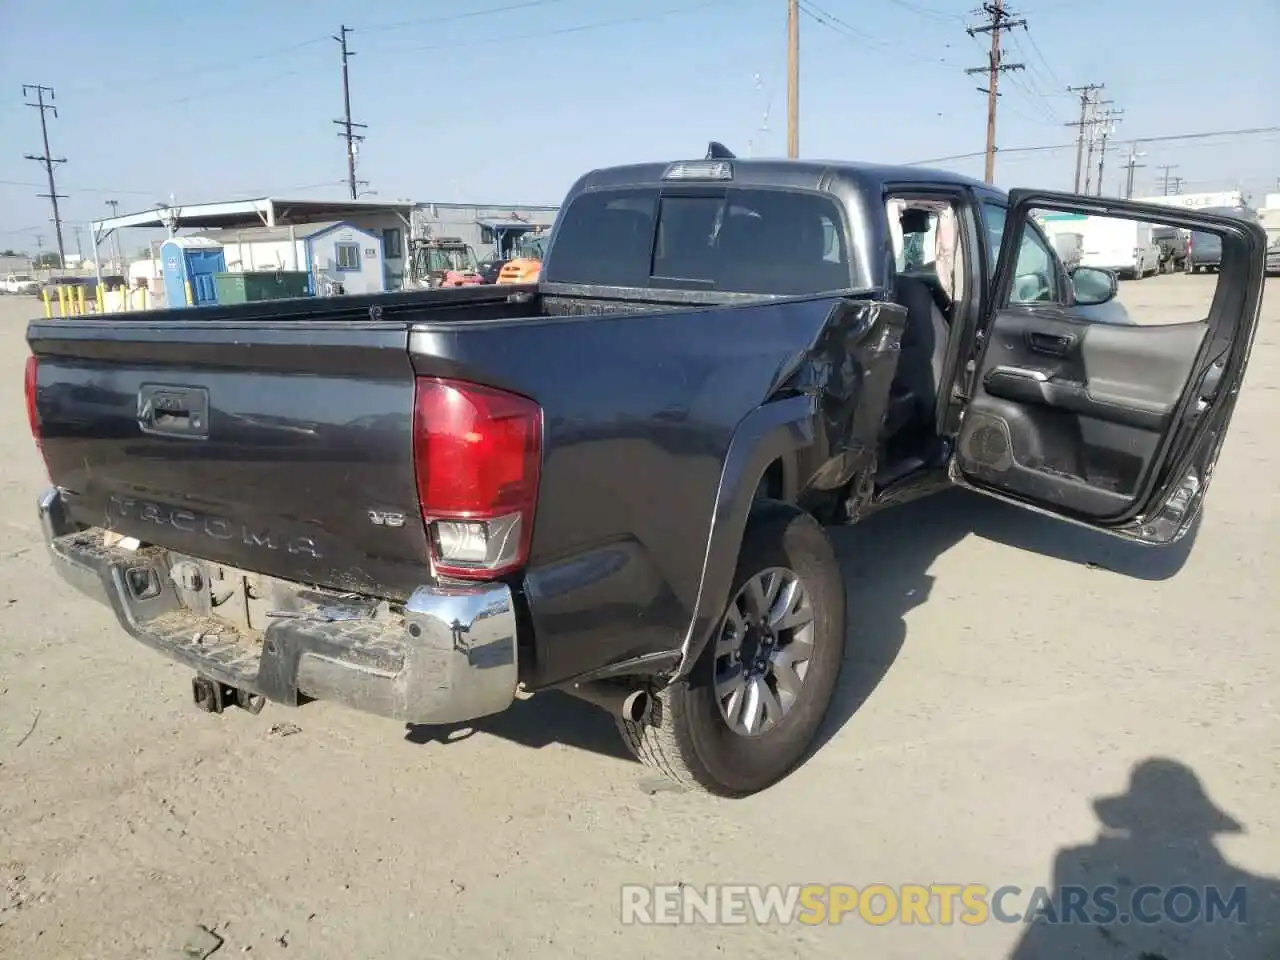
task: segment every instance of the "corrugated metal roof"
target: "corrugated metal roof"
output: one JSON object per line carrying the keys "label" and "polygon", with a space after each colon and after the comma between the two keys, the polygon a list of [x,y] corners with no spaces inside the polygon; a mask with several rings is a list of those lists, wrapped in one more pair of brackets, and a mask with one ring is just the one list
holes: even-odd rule
{"label": "corrugated metal roof", "polygon": [[[263,227],[207,231],[197,235],[211,239],[221,243],[289,241],[290,237],[290,227]],[[344,221],[326,221],[322,222],[296,225],[292,229],[294,237],[299,240],[308,238],[346,222]],[[353,228],[366,233],[370,231],[352,225]]]}

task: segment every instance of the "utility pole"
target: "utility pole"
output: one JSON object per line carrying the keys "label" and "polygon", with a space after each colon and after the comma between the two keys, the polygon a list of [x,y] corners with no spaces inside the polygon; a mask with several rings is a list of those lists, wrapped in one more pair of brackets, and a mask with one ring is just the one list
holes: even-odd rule
{"label": "utility pole", "polygon": [[72,228],[75,239],[77,255],[81,263],[83,261],[83,254],[81,241],[82,227],[77,225]]}
{"label": "utility pole", "polygon": [[1136,151],[1136,143],[1131,145],[1129,156],[1126,163],[1127,171],[1124,197],[1131,200],[1134,186],[1134,174],[1136,168],[1144,167],[1147,165],[1137,163],[1138,158],[1146,155],[1145,152]]}
{"label": "utility pole", "polygon": [[[38,109],[40,116],[44,151],[42,155],[25,155],[26,159],[42,162],[47,174],[50,193],[37,195],[51,200],[58,250],[60,267],[65,267],[65,254],[61,219],[58,206],[58,200],[67,197],[58,193],[55,184],[54,165],[66,162],[65,158],[52,158],[50,151],[46,116],[49,111],[57,118],[57,108],[51,104],[55,97],[53,88],[37,84],[24,84],[22,88],[23,96],[28,98],[34,92],[37,103],[26,102],[26,105]],[[48,94],[49,103],[45,103],[45,94]]]}
{"label": "utility pole", "polygon": [[1080,93],[1080,119],[1065,125],[1078,127],[1077,140],[1077,152],[1073,192],[1080,193],[1081,177],[1086,126],[1088,123],[1089,109],[1092,104],[1095,93],[1103,89],[1106,85],[1090,83],[1082,86],[1066,88],[1071,93]]}
{"label": "utility pole", "polygon": [[1181,193],[1181,186],[1185,179],[1179,176],[1175,176],[1171,178],[1173,183],[1173,190],[1172,188],[1173,195],[1177,195]]}
{"label": "utility pole", "polygon": [[799,157],[799,23],[800,15],[799,0],[788,0],[788,135],[787,142],[788,158],[795,159]]}
{"label": "utility pole", "polygon": [[1178,167],[1178,164],[1163,164],[1158,167],[1163,171],[1162,182],[1162,195],[1167,196],[1169,195],[1170,176],[1169,171]]}
{"label": "utility pole", "polygon": [[1101,140],[1099,153],[1098,168],[1097,195],[1101,197],[1103,188],[1103,173],[1105,166],[1106,151],[1108,138],[1114,131],[1115,123],[1120,120],[1123,110],[1109,111],[1101,119]]}
{"label": "utility pole", "polygon": [[978,90],[988,95],[987,134],[985,168],[985,183],[994,184],[996,141],[996,128],[999,76],[1006,71],[1024,69],[1026,65],[1019,63],[1003,64],[1000,42],[1002,32],[1018,26],[1026,27],[1025,19],[1010,19],[1002,0],[993,0],[983,4],[982,11],[989,17],[989,22],[983,26],[965,28],[970,36],[975,36],[979,33],[990,33],[991,41],[988,66],[965,70],[967,74],[988,73],[988,86]]}
{"label": "utility pole", "polygon": [[[124,264],[120,240],[120,232],[118,228],[113,230],[113,235],[117,266],[123,273]],[[118,213],[119,201],[112,199],[104,202],[111,208],[113,217],[118,217]]]}
{"label": "utility pole", "polygon": [[341,51],[344,118],[332,121],[342,127],[340,134],[345,137],[346,143],[349,191],[352,200],[357,199],[358,187],[356,176],[356,163],[357,143],[364,140],[364,136],[353,132],[354,128],[366,129],[367,124],[352,122],[349,82],[349,57],[356,54],[348,48],[347,37],[353,30],[342,24],[340,34],[332,36],[340,45]]}
{"label": "utility pole", "polygon": [[1092,101],[1092,108],[1087,123],[1088,127],[1084,185],[1082,193],[1088,196],[1092,189],[1092,179],[1093,159],[1098,137],[1097,130],[1100,123],[1099,108],[1113,104],[1113,100],[1096,100]]}

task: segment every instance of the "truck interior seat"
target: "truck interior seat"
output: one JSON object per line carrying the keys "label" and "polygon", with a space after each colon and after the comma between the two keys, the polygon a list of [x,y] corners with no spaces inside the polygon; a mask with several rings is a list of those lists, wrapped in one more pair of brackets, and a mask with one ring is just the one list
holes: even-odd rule
{"label": "truck interior seat", "polygon": [[901,342],[898,367],[891,389],[884,430],[886,435],[892,435],[912,424],[927,425],[933,423],[949,331],[949,327],[927,283],[919,278],[901,275],[896,278],[894,296],[895,302],[907,308],[907,316]]}
{"label": "truck interior seat", "polygon": [[[894,300],[907,309],[896,376],[891,386],[883,431],[886,439],[910,427],[927,428],[932,426],[936,413],[936,403],[949,334],[948,320],[941,307],[945,298],[936,274],[930,268],[919,268],[910,272],[898,272],[894,284]],[[903,235],[927,233],[931,224],[928,210],[909,208],[902,212],[900,219]]]}

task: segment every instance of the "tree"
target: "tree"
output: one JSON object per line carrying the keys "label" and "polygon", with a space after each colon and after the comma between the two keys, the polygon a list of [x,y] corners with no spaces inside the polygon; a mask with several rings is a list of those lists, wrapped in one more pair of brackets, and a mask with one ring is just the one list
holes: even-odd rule
{"label": "tree", "polygon": [[35,258],[34,263],[37,268],[62,268],[62,263],[60,257],[56,252],[51,251],[42,253]]}
{"label": "tree", "polygon": [[10,248],[0,251],[0,256],[7,257],[21,257],[26,255]]}

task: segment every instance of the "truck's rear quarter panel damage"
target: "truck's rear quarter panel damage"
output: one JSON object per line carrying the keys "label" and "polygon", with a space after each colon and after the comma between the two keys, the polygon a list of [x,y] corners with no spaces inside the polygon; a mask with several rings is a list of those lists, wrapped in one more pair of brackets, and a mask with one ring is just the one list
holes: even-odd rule
{"label": "truck's rear quarter panel damage", "polygon": [[[524,583],[537,642],[537,661],[521,671],[531,687],[557,683],[617,662],[684,647],[693,621],[721,607],[752,495],[769,463],[781,456],[790,495],[802,497],[816,483],[835,490],[873,457],[876,432],[896,362],[902,315],[899,308],[865,301],[826,298],[646,314],[604,314],[582,324],[553,319],[485,329],[421,329],[410,337],[417,372],[479,379],[537,398],[544,408],[545,453],[530,564]],[[754,434],[742,428],[754,412],[790,397],[803,398],[786,406],[796,425],[783,427],[789,441],[757,467]],[[739,432],[750,447],[730,463],[730,450]]]}

